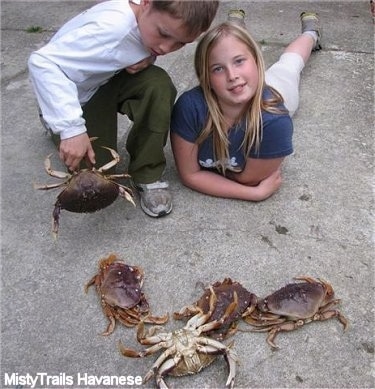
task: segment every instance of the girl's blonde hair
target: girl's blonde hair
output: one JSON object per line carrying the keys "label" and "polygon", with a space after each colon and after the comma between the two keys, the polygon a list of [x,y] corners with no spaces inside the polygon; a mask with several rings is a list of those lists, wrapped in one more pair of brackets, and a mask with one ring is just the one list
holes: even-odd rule
{"label": "girl's blonde hair", "polygon": [[225,22],[209,30],[201,39],[198,44],[195,54],[195,71],[204,94],[208,107],[209,112],[207,121],[205,126],[197,140],[198,144],[202,143],[212,132],[213,139],[214,154],[219,164],[219,170],[225,175],[225,165],[224,161],[229,158],[229,144],[227,134],[227,126],[217,98],[210,85],[209,62],[209,58],[212,50],[221,38],[229,35],[233,36],[246,45],[255,60],[258,70],[258,75],[259,81],[253,98],[250,100],[237,120],[240,122],[243,118],[245,121],[245,136],[240,148],[243,148],[245,156],[249,155],[250,150],[254,146],[258,151],[262,136],[262,117],[261,113],[262,109],[274,113],[286,113],[277,107],[283,100],[280,94],[275,90],[270,87],[272,94],[272,98],[265,100],[262,99],[263,92],[265,85],[265,67],[263,57],[261,51],[256,42],[245,29],[238,26],[230,22]]}

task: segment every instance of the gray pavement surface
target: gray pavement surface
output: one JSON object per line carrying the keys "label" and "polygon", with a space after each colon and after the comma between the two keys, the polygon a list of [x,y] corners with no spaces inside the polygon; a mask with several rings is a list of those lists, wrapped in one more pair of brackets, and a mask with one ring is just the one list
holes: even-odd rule
{"label": "gray pavement surface", "polygon": [[[94,289],[85,294],[82,287],[96,272],[99,259],[115,252],[129,264],[140,266],[146,271],[144,289],[154,314],[171,313],[196,300],[203,293],[201,287],[230,276],[261,297],[289,283],[294,276],[305,274],[329,280],[342,302],[340,309],[350,321],[350,327],[345,334],[338,320],[310,324],[296,331],[280,334],[277,339],[280,349],[274,353],[265,342],[266,334],[238,333],[233,338],[240,361],[235,386],[241,388],[367,388],[374,387],[374,317],[373,208],[374,52],[373,21],[367,1],[263,1],[222,1],[215,23],[223,21],[229,8],[243,8],[248,14],[247,26],[261,45],[268,65],[278,58],[283,48],[300,32],[299,13],[307,9],[319,12],[324,26],[324,49],[313,56],[303,72],[300,109],[295,117],[294,154],[288,158],[283,168],[284,182],[280,191],[266,202],[256,203],[214,198],[191,191],[179,182],[169,145],[167,177],[174,197],[174,210],[168,217],[158,220],[147,217],[141,210],[120,199],[108,208],[94,214],[74,214],[62,210],[59,237],[56,243],[51,236],[51,214],[58,190],[43,192],[34,190],[32,183],[57,182],[43,171],[44,157],[55,151],[50,139],[44,134],[37,115],[35,100],[29,84],[26,61],[31,52],[44,45],[61,24],[95,2],[87,1],[1,1],[1,91],[2,95],[1,200],[1,387],[28,388],[22,381],[9,383],[5,378],[42,373],[56,378],[35,386],[45,388],[68,387],[116,387],[78,381],[78,376],[144,376],[155,360],[156,355],[141,359],[125,359],[117,350],[117,341],[139,350],[134,331],[119,324],[111,337],[99,336],[108,324]],[[196,84],[192,63],[195,44],[191,44],[182,50],[159,60],[159,64],[169,71],[180,93]],[[171,386],[177,388],[222,388],[226,378],[225,361],[221,358],[195,376],[167,379]],[[119,146],[121,156],[126,162],[126,153],[123,146],[128,124],[122,117],[123,129]],[[180,327],[182,323],[171,320],[164,326],[168,331]],[[33,26],[42,26],[43,32],[27,32]],[[63,169],[55,155],[54,168]],[[143,387],[153,387],[151,380]],[[73,378],[64,381],[64,374]]]}

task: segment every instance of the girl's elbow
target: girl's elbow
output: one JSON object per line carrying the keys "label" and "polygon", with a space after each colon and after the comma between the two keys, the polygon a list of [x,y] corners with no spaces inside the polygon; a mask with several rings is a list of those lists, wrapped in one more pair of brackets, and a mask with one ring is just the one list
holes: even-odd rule
{"label": "girl's elbow", "polygon": [[181,183],[185,186],[189,188],[193,188],[194,186],[194,175],[184,173],[180,171],[179,172],[179,176]]}
{"label": "girl's elbow", "polygon": [[183,185],[187,187],[192,188],[193,185],[192,184],[191,179],[190,181],[189,177],[185,176],[180,176],[180,179]]}

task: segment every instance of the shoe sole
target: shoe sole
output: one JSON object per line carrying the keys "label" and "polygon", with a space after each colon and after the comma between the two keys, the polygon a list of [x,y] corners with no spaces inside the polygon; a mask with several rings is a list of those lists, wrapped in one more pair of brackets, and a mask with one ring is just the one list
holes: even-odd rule
{"label": "shoe sole", "polygon": [[145,205],[142,198],[140,200],[140,204],[142,209],[144,213],[151,217],[155,218],[159,218],[167,215],[171,213],[173,207],[171,206],[169,210],[165,211],[163,211],[157,214],[150,211]]}

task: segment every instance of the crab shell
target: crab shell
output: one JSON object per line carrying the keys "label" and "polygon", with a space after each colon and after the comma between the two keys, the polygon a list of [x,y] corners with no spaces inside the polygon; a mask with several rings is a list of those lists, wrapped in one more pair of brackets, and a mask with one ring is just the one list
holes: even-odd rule
{"label": "crab shell", "polygon": [[331,285],[322,281],[314,280],[314,282],[305,282],[288,284],[258,302],[257,308],[262,312],[270,312],[270,313],[294,319],[305,319],[314,315],[319,309],[321,307],[327,304],[334,299],[334,292]]}
{"label": "crab shell", "polygon": [[[242,286],[239,282],[233,281],[228,277],[221,282],[215,282],[212,286],[217,298],[216,306],[213,313],[210,318],[210,320],[218,320],[223,316],[229,304],[234,301],[234,294],[237,294],[238,301],[236,309],[230,314],[224,322],[223,325],[227,325],[240,318],[250,305],[255,305],[257,299],[255,295]],[[210,288],[208,288],[197,302],[197,306],[205,313],[209,311],[209,303],[211,292]]]}
{"label": "crab shell", "polygon": [[325,321],[333,318],[337,318],[343,326],[345,332],[349,323],[346,318],[336,307],[341,301],[334,298],[334,292],[332,287],[328,282],[308,276],[299,276],[294,279],[304,282],[288,284],[265,298],[259,301],[254,311],[248,316],[244,318],[247,323],[255,327],[251,332],[268,332],[267,342],[274,350],[279,347],[273,342],[278,333],[284,331],[292,331],[314,321]]}
{"label": "crab shell", "polygon": [[58,196],[55,205],[55,209],[54,213],[59,212],[60,209],[64,209],[71,212],[82,213],[91,213],[97,211],[106,207],[113,203],[118,197],[120,192],[120,188],[118,184],[105,178],[102,174],[95,170],[82,170],[73,174],[69,180],[66,187]]}
{"label": "crab shell", "polygon": [[211,321],[222,318],[228,306],[235,301],[236,305],[235,308],[222,324],[220,328],[210,333],[209,335],[217,339],[223,339],[233,334],[236,330],[237,321],[243,316],[249,315],[255,308],[257,301],[257,296],[246,289],[238,281],[233,281],[229,278],[225,278],[222,282],[216,282],[206,289],[200,299],[193,305],[184,307],[180,312],[174,312],[174,319],[181,319],[184,317],[191,316],[199,312],[208,313],[210,306],[210,297],[213,291],[217,298],[215,308],[210,318]]}
{"label": "crab shell", "polygon": [[148,323],[155,323],[160,324],[165,323],[168,319],[168,315],[161,317],[156,317],[149,315],[150,308],[145,296],[141,289],[143,284],[144,276],[143,270],[139,267],[126,265],[123,261],[119,260],[115,254],[112,254],[107,258],[100,260],[99,265],[99,272],[86,284],[85,289],[86,292],[91,285],[95,285],[97,292],[101,299],[103,311],[110,321],[106,330],[101,335],[109,335],[114,331],[116,319],[129,328],[138,324],[141,319]]}
{"label": "crab shell", "polygon": [[113,307],[125,308],[131,308],[137,305],[141,300],[142,295],[141,290],[143,284],[144,274],[143,270],[141,268],[134,266],[130,266],[121,261],[112,253],[108,258],[101,260],[99,266],[99,273],[94,278],[94,282],[100,295],[105,303]]}

